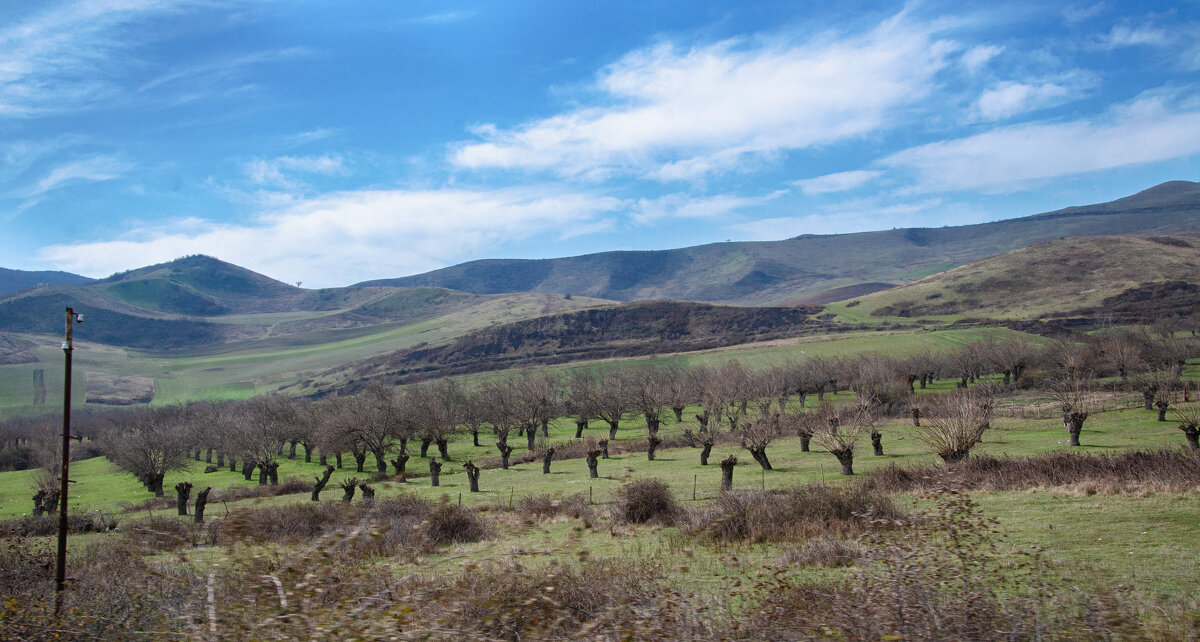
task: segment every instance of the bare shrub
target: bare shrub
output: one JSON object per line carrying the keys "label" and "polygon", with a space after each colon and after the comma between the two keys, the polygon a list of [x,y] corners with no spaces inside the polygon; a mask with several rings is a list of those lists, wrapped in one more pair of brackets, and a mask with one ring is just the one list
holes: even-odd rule
{"label": "bare shrub", "polygon": [[494,530],[491,525],[475,511],[448,503],[441,503],[433,506],[420,526],[419,532],[424,541],[434,546],[446,544],[475,542],[490,538]]}
{"label": "bare shrub", "polygon": [[125,541],[144,554],[150,554],[174,550],[186,546],[190,546],[200,543],[198,539],[200,531],[191,520],[184,520],[172,515],[164,515],[130,522],[123,530]]}
{"label": "bare shrub", "polygon": [[857,561],[864,557],[864,551],[857,543],[840,539],[829,534],[825,534],[820,537],[806,541],[801,547],[789,549],[780,558],[780,563],[786,565],[799,565],[829,567],[833,568],[853,565]]}
{"label": "bare shrub", "polygon": [[295,543],[331,534],[344,524],[352,523],[362,514],[358,506],[349,506],[340,502],[329,502],[313,503],[309,502],[236,510],[217,527],[217,539],[222,545],[238,541],[261,542],[290,542]]}
{"label": "bare shrub", "polygon": [[682,510],[675,500],[668,486],[659,478],[637,480],[624,485],[618,491],[612,509],[613,520],[617,522],[639,524],[653,521],[665,525],[672,525],[683,515]]}
{"label": "bare shrub", "polygon": [[761,542],[766,541],[794,541],[829,532],[848,534],[862,532],[875,523],[882,525],[897,522],[905,517],[890,499],[875,491],[866,490],[860,485],[833,487],[817,483],[782,490],[725,493],[705,506],[693,510],[687,530],[692,535],[712,540]]}
{"label": "bare shrub", "polygon": [[[59,515],[41,515],[39,516],[28,516],[0,521],[0,537],[14,537],[47,536],[57,534]],[[69,513],[68,518],[68,533],[81,533],[109,531],[117,527],[118,521],[112,514],[97,511],[82,513]]]}
{"label": "bare shrub", "polygon": [[589,505],[586,497],[582,494],[575,494],[561,498],[544,494],[523,498],[516,507],[516,513],[526,520],[541,522],[554,520],[559,518],[582,519],[587,523],[593,523],[595,516],[595,510]]}

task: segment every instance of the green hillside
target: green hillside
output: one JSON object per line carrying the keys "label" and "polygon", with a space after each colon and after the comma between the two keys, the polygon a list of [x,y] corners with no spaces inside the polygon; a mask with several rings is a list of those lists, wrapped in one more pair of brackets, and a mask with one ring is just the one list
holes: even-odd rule
{"label": "green hillside", "polygon": [[923,317],[948,315],[1006,319],[1028,319],[1095,314],[1101,306],[1118,321],[1148,323],[1165,314],[1190,314],[1200,296],[1200,240],[1195,237],[1125,237],[1082,237],[1051,241],[994,256],[888,290],[846,301],[834,308],[877,317]]}
{"label": "green hillside", "polygon": [[841,287],[873,282],[901,283],[993,255],[1061,237],[1176,233],[1200,230],[1200,183],[1173,181],[1109,203],[1070,208],[1028,217],[957,227],[903,229],[836,235],[805,235],[782,241],[722,243],[662,251],[610,252],[547,260],[486,260],[466,263],[414,276],[367,282],[362,285],[435,286],[482,294],[521,291],[584,295],[624,301],[660,299],[688,300],[761,305],[789,301]]}

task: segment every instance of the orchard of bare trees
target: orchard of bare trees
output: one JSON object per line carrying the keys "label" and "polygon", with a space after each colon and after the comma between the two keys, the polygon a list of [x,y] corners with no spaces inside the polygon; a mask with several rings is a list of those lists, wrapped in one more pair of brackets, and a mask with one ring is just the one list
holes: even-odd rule
{"label": "orchard of bare trees", "polygon": [[[329,471],[352,466],[355,474],[405,478],[427,474],[408,465],[412,456],[430,459],[429,477],[436,480],[444,463],[470,474],[472,488],[478,488],[480,469],[509,468],[516,453],[525,461],[540,461],[548,474],[555,459],[586,458],[592,477],[612,446],[645,453],[651,461],[660,447],[694,446],[697,467],[707,466],[714,444],[737,444],[764,470],[772,470],[771,446],[779,438],[799,437],[802,453],[815,444],[838,460],[843,474],[852,475],[855,456],[883,456],[888,447],[890,425],[911,421],[910,435],[949,465],[964,460],[989,428],[998,403],[1015,389],[1038,391],[1062,414],[1064,436],[1077,446],[1094,406],[1097,382],[1139,396],[1160,421],[1177,421],[1190,447],[1197,448],[1196,406],[1183,403],[1192,392],[1181,378],[1185,360],[1197,353],[1195,342],[1136,331],[1106,333],[1085,342],[976,341],[952,350],[926,350],[902,357],[871,353],[849,357],[819,357],[760,369],[734,360],[719,366],[684,367],[643,364],[569,370],[563,377],[550,370],[522,370],[469,385],[449,378],[394,388],[373,385],[357,395],[309,399],[270,394],[239,402],[195,402],[161,407],[81,414],[77,430],[91,447],[144,484],[147,491],[162,497],[165,477],[200,459],[212,470],[228,468],[261,485],[278,485],[281,458],[328,466],[312,488],[314,502],[329,480]],[[14,465],[54,467],[55,424],[49,420],[11,419],[0,424],[0,444]],[[494,445],[495,459],[459,460],[454,448],[460,436],[474,446]],[[574,439],[551,444],[549,424],[565,417],[574,424]],[[44,510],[59,490],[51,475],[38,476],[39,510]],[[934,394],[930,388],[935,381],[954,382],[951,390]],[[661,434],[663,425],[680,425],[679,437]],[[365,484],[357,481],[344,489],[347,497]],[[638,439],[628,439],[632,425],[639,427]]]}

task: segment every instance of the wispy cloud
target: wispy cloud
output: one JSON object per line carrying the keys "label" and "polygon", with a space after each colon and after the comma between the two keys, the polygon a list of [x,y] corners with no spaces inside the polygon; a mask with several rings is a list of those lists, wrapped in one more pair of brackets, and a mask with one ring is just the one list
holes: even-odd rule
{"label": "wispy cloud", "polygon": [[630,217],[637,224],[648,224],[667,219],[711,219],[729,216],[741,210],[761,206],[783,195],[786,191],[777,191],[767,195],[750,197],[727,194],[700,197],[683,194],[671,194],[651,199],[639,199],[631,210]]}
{"label": "wispy cloud", "polygon": [[1057,123],[1028,123],[999,128],[968,137],[932,143],[901,151],[882,160],[882,165],[911,177],[916,192],[974,189],[1018,189],[1025,182],[1170,159],[1200,153],[1200,112],[1194,104],[1178,103],[1163,93],[1149,93],[1100,117]]}
{"label": "wispy cloud", "polygon": [[794,181],[792,184],[800,188],[803,193],[811,195],[846,191],[858,188],[881,175],[883,172],[876,170],[855,170],[824,175],[812,178]]}
{"label": "wispy cloud", "polygon": [[285,172],[326,175],[343,175],[348,173],[340,156],[284,156],[268,160],[264,159],[256,159],[246,162],[243,167],[244,173],[251,182],[259,185],[291,189],[302,187],[302,183],[285,175]]}
{"label": "wispy cloud", "polygon": [[33,14],[0,30],[0,116],[26,116],[75,110],[118,94],[118,89],[112,81],[110,58],[129,47],[131,42],[120,34],[121,29],[149,15],[178,11],[191,3],[162,0],[89,0],[43,9],[40,3],[30,3]]}
{"label": "wispy cloud", "polygon": [[963,64],[971,74],[976,74],[994,58],[1004,51],[1004,47],[995,45],[978,45],[967,50],[963,55],[961,59]]}
{"label": "wispy cloud", "polygon": [[132,164],[116,156],[102,155],[75,161],[53,168],[34,184],[19,193],[21,197],[30,198],[39,196],[70,182],[77,181],[97,182],[116,179],[132,169]]}
{"label": "wispy cloud", "polygon": [[476,11],[450,11],[425,15],[403,21],[408,24],[427,25],[437,25],[458,22],[472,18],[476,15]]}
{"label": "wispy cloud", "polygon": [[684,49],[669,42],[630,53],[603,71],[594,85],[602,97],[596,104],[506,130],[483,124],[473,130],[482,141],[459,144],[452,152],[452,161],[462,168],[502,168],[552,172],[569,177],[602,178],[619,173],[660,180],[685,180],[730,170],[755,157],[838,142],[874,133],[893,124],[899,110],[927,96],[954,45],[936,38],[932,27],[914,23],[902,14],[863,34],[844,36],[828,34],[801,45],[780,36],[738,39]]}
{"label": "wispy cloud", "polygon": [[568,192],[549,186],[492,190],[364,191],[338,193],[298,202],[246,225],[219,224],[192,219],[186,226],[147,227],[118,240],[42,247],[39,258],[64,269],[91,275],[103,275],[137,266],[161,262],[192,253],[207,253],[288,281],[302,280],[307,284],[322,286],[344,285],[366,279],[399,276],[431,269],[469,258],[507,243],[578,226],[596,225],[624,205],[618,199],[586,193]]}

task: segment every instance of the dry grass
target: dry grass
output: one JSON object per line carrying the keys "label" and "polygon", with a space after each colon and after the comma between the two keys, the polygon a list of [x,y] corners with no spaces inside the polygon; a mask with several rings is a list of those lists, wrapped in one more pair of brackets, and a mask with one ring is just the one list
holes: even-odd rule
{"label": "dry grass", "polygon": [[826,533],[846,535],[860,533],[874,526],[886,526],[900,521],[905,517],[891,500],[876,491],[867,490],[860,485],[834,487],[821,484],[811,484],[784,490],[731,492],[692,512],[687,529],[694,536],[716,541],[798,541]]}
{"label": "dry grass", "polygon": [[863,482],[865,488],[884,493],[934,490],[945,487],[990,491],[1055,488],[1077,489],[1088,494],[1104,494],[1162,492],[1188,492],[1200,489],[1200,455],[1182,450],[1158,450],[1154,451],[1133,451],[1112,455],[1093,455],[1064,452],[1054,452],[1027,458],[1001,458],[979,455],[950,466],[887,467],[873,471]]}

